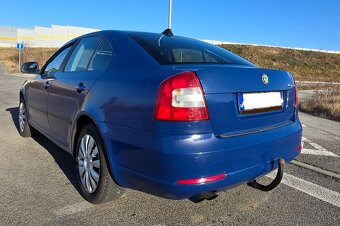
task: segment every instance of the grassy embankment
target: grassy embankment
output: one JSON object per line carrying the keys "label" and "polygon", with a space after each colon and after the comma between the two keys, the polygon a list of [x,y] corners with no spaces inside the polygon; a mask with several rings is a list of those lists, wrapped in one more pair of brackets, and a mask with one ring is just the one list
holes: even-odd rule
{"label": "grassy embankment", "polygon": [[[44,64],[48,59],[57,49],[53,48],[25,48],[22,52],[21,62],[35,61],[38,62],[40,67],[44,65]],[[7,69],[9,73],[14,73],[19,72],[18,65],[18,50],[14,48],[5,48],[1,47],[0,50],[0,63],[3,63]]]}
{"label": "grassy embankment", "polygon": [[[237,54],[254,63],[259,67],[286,70],[292,72],[296,80],[307,81],[340,82],[340,54],[335,54],[296,50],[279,48],[244,45],[235,45],[230,44],[220,46]],[[340,93],[335,86],[320,86],[316,85],[304,87],[300,85],[299,88],[304,89],[327,89],[328,91],[315,94],[311,99],[300,103],[300,110],[324,117],[340,120]],[[42,66],[46,61],[57,49],[52,48],[27,48],[23,51],[22,62],[31,61],[37,61]],[[0,62],[6,66],[9,72],[18,72],[18,54],[16,48],[0,48]]]}
{"label": "grassy embankment", "polygon": [[323,53],[319,52],[305,51],[288,49],[269,47],[242,45],[223,45],[221,46],[239,55],[261,67],[268,68],[286,70],[292,73],[296,80],[305,81],[315,81],[336,82],[340,82],[340,54]]}
{"label": "grassy embankment", "polygon": [[320,91],[315,91],[312,97],[303,101],[300,101],[299,105],[299,109],[304,112],[325,118],[332,119],[338,121],[340,121],[340,86],[331,89]]}

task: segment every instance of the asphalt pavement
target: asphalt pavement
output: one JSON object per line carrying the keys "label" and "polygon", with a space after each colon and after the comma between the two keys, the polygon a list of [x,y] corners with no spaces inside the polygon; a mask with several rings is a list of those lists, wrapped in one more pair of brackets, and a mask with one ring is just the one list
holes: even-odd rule
{"label": "asphalt pavement", "polygon": [[[304,127],[304,147],[302,153],[296,160],[309,166],[313,166],[316,170],[308,169],[295,164],[288,164],[285,168],[284,180],[277,188],[270,192],[263,192],[253,189],[246,185],[242,185],[220,193],[216,199],[195,204],[188,200],[181,200],[177,201],[164,199],[128,189],[120,199],[101,205],[92,205],[86,202],[78,192],[74,163],[73,159],[65,152],[42,136],[34,138],[22,138],[17,131],[18,99],[18,91],[26,77],[0,74],[0,225],[123,225],[228,225],[340,225],[340,180],[321,172],[331,172],[336,175],[340,175],[340,123],[300,113],[300,118]],[[264,182],[268,182],[272,174],[260,179]]]}

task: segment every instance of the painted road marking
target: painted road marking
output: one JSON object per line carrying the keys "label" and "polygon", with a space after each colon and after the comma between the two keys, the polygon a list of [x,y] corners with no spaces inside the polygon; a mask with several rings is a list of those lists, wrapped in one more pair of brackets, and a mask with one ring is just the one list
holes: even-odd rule
{"label": "painted road marking", "polygon": [[[316,155],[325,156],[335,157],[339,157],[338,155],[334,154],[335,153],[329,151],[323,147],[311,141],[304,137],[302,137],[302,147],[303,147],[301,151],[302,154]],[[310,149],[304,148],[304,143],[307,143],[314,147],[316,149]]]}
{"label": "painted road marking", "polygon": [[293,164],[307,169],[312,170],[319,173],[332,177],[336,178],[340,180],[340,174],[339,174],[329,171],[316,167],[312,165],[307,164],[296,160],[291,160],[293,161],[289,162]]}
{"label": "painted road marking", "polygon": [[[340,193],[331,190],[320,186],[310,182],[286,173],[285,172],[282,180],[281,183],[296,189],[309,195],[316,198],[336,206],[340,208]],[[276,177],[276,172],[273,172],[269,174],[266,176],[273,179]]]}

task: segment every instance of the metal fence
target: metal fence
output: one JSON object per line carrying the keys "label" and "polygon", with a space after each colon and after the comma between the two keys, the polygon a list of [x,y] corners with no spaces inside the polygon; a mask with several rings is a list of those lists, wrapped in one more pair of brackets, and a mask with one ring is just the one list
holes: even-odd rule
{"label": "metal fence", "polygon": [[202,39],[202,41],[212,44],[217,45],[229,44],[238,45],[245,45],[258,46],[269,47],[273,47],[287,49],[299,50],[306,51],[321,52],[337,54],[340,54],[340,51],[329,50],[315,49],[302,48],[290,47],[275,46],[271,45],[255,44],[238,43],[234,42],[220,41],[214,40]]}
{"label": "metal fence", "polygon": [[10,27],[0,27],[0,46],[7,47],[12,47],[16,46],[16,43],[25,43],[26,46],[35,47],[59,47],[68,41],[78,36],[100,30],[96,29],[79,27],[67,26],[52,25],[51,27],[42,27],[36,26],[31,29],[20,28]]}

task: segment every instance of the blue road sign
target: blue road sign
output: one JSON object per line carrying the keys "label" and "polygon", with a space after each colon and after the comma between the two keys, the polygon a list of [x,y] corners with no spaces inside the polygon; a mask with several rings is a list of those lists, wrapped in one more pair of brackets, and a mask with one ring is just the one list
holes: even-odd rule
{"label": "blue road sign", "polygon": [[16,45],[17,49],[24,49],[24,43],[17,43],[17,47]]}

